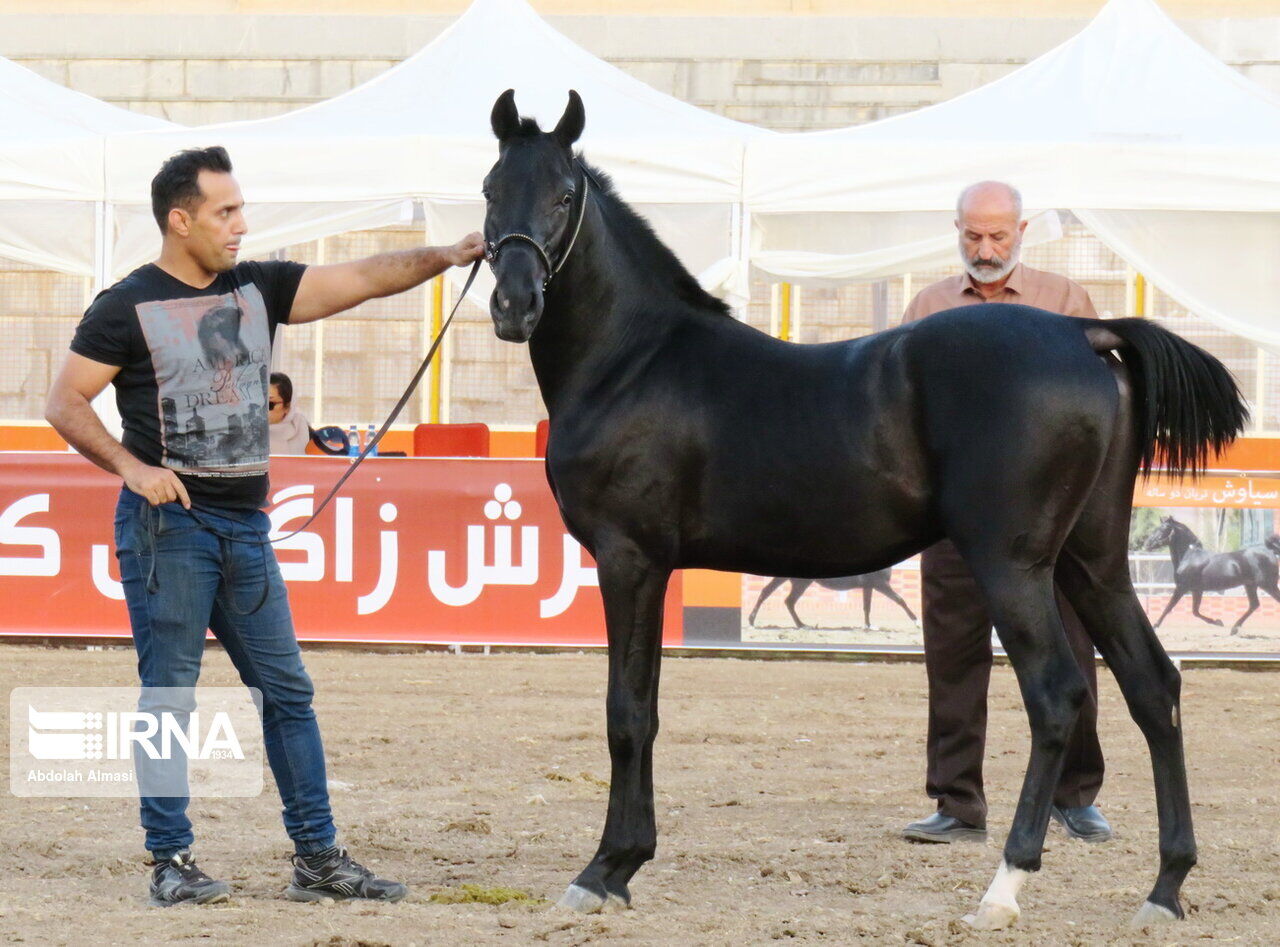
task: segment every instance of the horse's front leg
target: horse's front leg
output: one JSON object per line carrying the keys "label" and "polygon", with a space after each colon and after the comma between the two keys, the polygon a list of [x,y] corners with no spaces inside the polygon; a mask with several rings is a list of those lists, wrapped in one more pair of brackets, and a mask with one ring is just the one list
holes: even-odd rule
{"label": "horse's front leg", "polygon": [[652,746],[658,729],[657,705],[664,596],[670,574],[630,543],[617,542],[597,548],[599,581],[604,602],[608,639],[607,731],[611,765],[609,804],[603,834],[596,856],[564,893],[559,905],[585,913],[598,911],[610,902],[622,907],[630,904],[629,881],[642,864],[652,858],[657,844],[653,794]]}
{"label": "horse's front leg", "polygon": [[1165,608],[1155,623],[1153,627],[1158,629],[1164,620],[1180,600],[1185,594],[1187,590],[1176,587],[1174,592]]}
{"label": "horse's front leg", "polygon": [[782,577],[774,577],[763,588],[749,616],[748,622],[751,627],[755,627],[755,623],[756,617],[763,603],[772,593],[775,590],[787,580]]}
{"label": "horse's front leg", "polygon": [[1217,626],[1222,626],[1223,622],[1218,619],[1211,618],[1202,614],[1200,611],[1203,593],[1199,590],[1192,591],[1192,610],[1194,615],[1207,623]]}

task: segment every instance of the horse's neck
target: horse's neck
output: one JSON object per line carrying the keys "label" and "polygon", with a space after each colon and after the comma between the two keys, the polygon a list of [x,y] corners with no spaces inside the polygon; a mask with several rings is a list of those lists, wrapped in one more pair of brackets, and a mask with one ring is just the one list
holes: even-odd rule
{"label": "horse's neck", "polygon": [[572,395],[609,376],[617,366],[642,361],[644,351],[652,349],[670,329],[670,324],[651,316],[650,307],[636,306],[642,298],[633,288],[644,285],[640,274],[630,272],[634,267],[632,255],[623,251],[607,224],[607,214],[596,203],[589,207],[578,242],[560,272],[553,278],[539,326],[530,341],[530,353],[542,396],[552,417]]}
{"label": "horse's neck", "polygon": [[1170,540],[1170,546],[1171,554],[1175,567],[1181,563],[1190,549],[1200,546],[1200,542],[1190,530],[1185,528],[1175,530]]}

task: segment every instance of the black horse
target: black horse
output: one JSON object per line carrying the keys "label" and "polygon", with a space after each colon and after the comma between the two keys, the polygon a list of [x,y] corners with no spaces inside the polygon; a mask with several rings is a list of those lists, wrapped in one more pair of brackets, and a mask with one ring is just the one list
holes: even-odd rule
{"label": "black horse", "polygon": [[970,923],[1001,928],[1017,917],[1016,893],[1029,872],[1037,870],[1066,741],[1088,691],[1064,634],[1054,595],[1054,575],[1113,671],[1152,751],[1160,832],[1160,869],[1140,921],[1180,917],[1179,889],[1196,858],[1178,712],[1180,682],[1131,587],[1127,555],[1129,512],[1138,467],[1195,470],[1239,433],[1248,415],[1231,376],[1217,360],[1149,321],[1073,319],[1015,305],[974,305],[852,341],[815,345],[781,342],[734,319],[725,305],[708,294],[600,175],[572,152],[586,119],[576,92],[553,132],[519,116],[509,89],[491,110],[499,158],[485,179],[486,229],[496,281],[490,308],[498,338],[527,344],[550,422],[545,471],[567,529],[596,559],[608,635],[607,727],[612,783],[599,850],[560,901],[582,912],[630,902],[629,880],[656,851],[653,770],[664,592],[673,569],[690,567],[816,578],[868,573],[894,564],[947,536],[959,547],[985,594],[1000,637],[1016,671],[1033,732],[1029,764],[1000,870]]}
{"label": "black horse", "polygon": [[1280,537],[1271,536],[1263,548],[1255,547],[1217,554],[1208,553],[1190,528],[1171,516],[1165,516],[1144,542],[1144,550],[1149,551],[1168,546],[1174,569],[1175,589],[1166,607],[1155,624],[1157,629],[1180,599],[1190,591],[1193,614],[1209,624],[1221,626],[1224,622],[1201,614],[1200,609],[1203,592],[1223,591],[1243,585],[1248,599],[1248,608],[1233,624],[1230,634],[1237,635],[1244,623],[1259,606],[1258,588],[1262,589],[1279,602],[1277,553],[1280,549]]}
{"label": "black horse", "polygon": [[835,591],[863,590],[864,627],[871,628],[870,613],[873,593],[878,591],[900,606],[906,613],[912,622],[918,621],[909,606],[891,586],[892,567],[861,575],[819,579],[792,577],[774,577],[764,586],[748,618],[749,624],[754,627],[757,614],[764,601],[778,588],[785,583],[790,583],[790,588],[784,600],[787,609],[794,621],[796,628],[812,627],[804,624],[795,609],[795,605],[806,590],[814,583]]}

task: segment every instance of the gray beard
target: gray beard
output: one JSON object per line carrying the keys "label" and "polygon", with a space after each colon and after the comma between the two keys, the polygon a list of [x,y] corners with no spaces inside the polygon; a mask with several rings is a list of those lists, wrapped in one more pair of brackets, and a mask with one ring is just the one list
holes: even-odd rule
{"label": "gray beard", "polygon": [[988,266],[978,266],[968,259],[964,258],[964,267],[969,276],[978,283],[987,284],[995,283],[1007,276],[1015,268],[1019,261],[1020,247],[1015,246],[1008,259],[1001,267],[995,268]]}

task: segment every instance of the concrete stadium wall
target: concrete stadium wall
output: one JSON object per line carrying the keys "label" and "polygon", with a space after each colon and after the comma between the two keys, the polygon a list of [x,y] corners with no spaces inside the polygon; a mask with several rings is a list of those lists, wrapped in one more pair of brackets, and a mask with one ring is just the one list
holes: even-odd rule
{"label": "concrete stadium wall", "polygon": [[[1068,38],[1082,26],[1087,10],[1080,15],[1040,17],[975,16],[550,16],[553,25],[590,50],[665,92],[726,115],[778,129],[823,128],[863,122],[944,100],[994,79]],[[133,109],[190,124],[268,116],[330,97],[367,80],[421,48],[452,21],[452,15],[112,14],[10,14],[0,17],[0,54],[70,87]],[[1272,2],[1273,16],[1187,18],[1181,25],[1211,51],[1259,83],[1280,95],[1280,7]]]}

